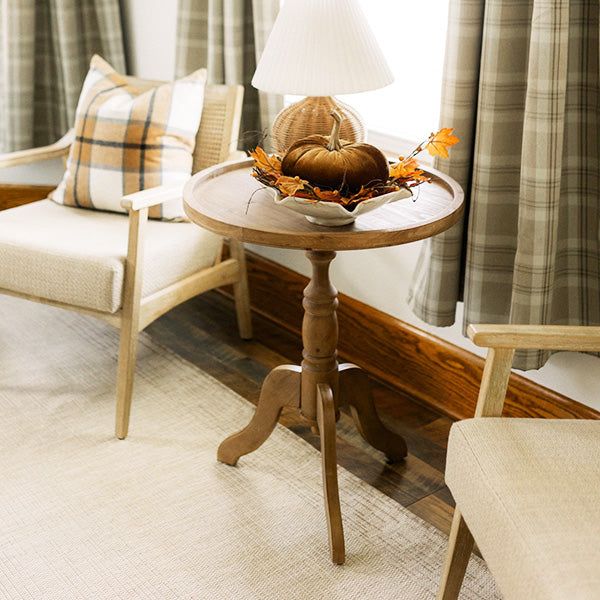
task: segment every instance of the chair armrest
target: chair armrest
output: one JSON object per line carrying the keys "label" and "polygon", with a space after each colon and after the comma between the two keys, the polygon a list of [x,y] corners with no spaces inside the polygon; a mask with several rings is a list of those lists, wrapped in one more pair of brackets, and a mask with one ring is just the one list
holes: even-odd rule
{"label": "chair armrest", "polygon": [[72,129],[56,142],[46,146],[8,153],[0,154],[0,168],[5,168],[28,164],[40,161],[61,157],[67,155],[71,145],[73,143],[75,136],[74,130]]}
{"label": "chair armrest", "polygon": [[135,211],[145,208],[149,208],[171,200],[176,200],[182,197],[184,184],[177,184],[175,185],[163,185],[129,194],[123,197],[121,201],[122,208]]}
{"label": "chair armrest", "polygon": [[[178,184],[169,186],[165,185],[147,189],[124,196],[121,201],[121,207],[128,210],[139,210],[143,208],[149,208],[153,206],[158,205],[170,200],[175,200],[182,197],[184,184]],[[238,160],[247,158],[246,152],[240,151],[232,151],[228,157],[228,161],[233,160]]]}
{"label": "chair armrest", "polygon": [[565,326],[543,325],[478,325],[468,326],[468,336],[478,346],[497,348],[522,349],[546,349],[572,351],[600,351],[600,327],[594,326]]}

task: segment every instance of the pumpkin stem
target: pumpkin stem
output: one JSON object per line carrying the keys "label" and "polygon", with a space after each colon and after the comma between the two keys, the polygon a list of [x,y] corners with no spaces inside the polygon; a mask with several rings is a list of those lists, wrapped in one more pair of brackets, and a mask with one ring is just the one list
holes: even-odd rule
{"label": "pumpkin stem", "polygon": [[329,137],[329,142],[327,148],[330,151],[339,151],[342,147],[339,135],[340,131],[340,127],[343,120],[343,116],[336,110],[334,110],[330,113],[334,120],[334,121],[330,136]]}

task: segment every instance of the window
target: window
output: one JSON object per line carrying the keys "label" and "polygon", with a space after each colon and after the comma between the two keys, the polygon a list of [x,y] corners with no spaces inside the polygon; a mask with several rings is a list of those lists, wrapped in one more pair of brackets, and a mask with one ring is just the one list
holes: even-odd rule
{"label": "window", "polygon": [[[357,109],[369,128],[369,140],[386,151],[400,153],[408,151],[438,126],[439,122],[442,76],[446,37],[448,8],[448,0],[358,0],[381,47],[395,78],[395,82],[385,88],[363,93],[338,97]],[[301,97],[287,96],[285,101],[292,102]]]}
{"label": "window", "polygon": [[394,83],[380,90],[339,97],[356,108],[365,120],[369,130],[411,141],[420,141],[438,126],[443,66],[447,26],[448,0],[421,0],[417,2],[406,0],[359,0],[365,14],[395,77]]}

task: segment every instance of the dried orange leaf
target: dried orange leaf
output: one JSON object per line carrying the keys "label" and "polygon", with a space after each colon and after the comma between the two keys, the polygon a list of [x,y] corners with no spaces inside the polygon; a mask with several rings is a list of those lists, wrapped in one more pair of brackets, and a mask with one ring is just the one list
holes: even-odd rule
{"label": "dried orange leaf", "polygon": [[254,159],[256,167],[269,174],[281,175],[281,160],[275,155],[270,156],[260,147],[258,146],[248,154]]}
{"label": "dried orange leaf", "polygon": [[431,156],[439,156],[443,158],[448,158],[449,154],[448,149],[460,141],[458,137],[453,134],[455,128],[443,128],[435,134],[431,135],[426,146],[427,150]]}
{"label": "dried orange leaf", "polygon": [[340,203],[342,199],[340,192],[336,190],[333,191],[329,190],[322,190],[318,187],[314,187],[313,189],[315,196],[319,199],[324,201]]}
{"label": "dried orange leaf", "polygon": [[423,170],[419,169],[417,161],[413,158],[404,159],[400,156],[400,161],[397,163],[390,166],[390,177],[403,183],[413,182],[417,184],[428,181],[429,179]]}
{"label": "dried orange leaf", "polygon": [[277,178],[276,184],[277,188],[284,194],[287,196],[291,196],[295,195],[298,191],[304,189],[304,187],[307,182],[303,180],[298,176],[293,177],[283,176],[283,175]]}
{"label": "dried orange leaf", "polygon": [[350,197],[349,200],[353,202],[358,202],[373,198],[377,195],[381,195],[377,188],[372,188],[362,186],[361,189]]}
{"label": "dried orange leaf", "polygon": [[418,169],[417,161],[414,158],[406,159],[401,158],[399,162],[394,164],[390,166],[390,176],[395,179],[407,179],[411,178],[415,174],[419,174],[423,172]]}

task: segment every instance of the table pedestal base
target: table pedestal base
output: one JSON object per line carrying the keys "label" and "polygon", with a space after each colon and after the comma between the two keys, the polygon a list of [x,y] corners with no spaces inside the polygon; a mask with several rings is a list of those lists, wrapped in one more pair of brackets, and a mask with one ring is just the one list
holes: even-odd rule
{"label": "table pedestal base", "polygon": [[337,364],[337,292],[329,282],[328,267],[336,253],[323,251],[308,251],[307,255],[313,266],[313,277],[304,292],[304,305],[303,338],[304,346],[302,366],[286,365],[275,368],[265,379],[255,414],[248,425],[242,430],[223,441],[218,450],[218,461],[234,466],[240,457],[257,449],[266,441],[274,429],[284,407],[296,408],[320,435],[324,492],[331,558],[334,563],[343,565],[345,558],[344,538],[338,488],[336,449],[336,425],[341,407],[349,407],[357,428],[363,438],[393,461],[402,460],[408,452],[404,439],[385,428],[378,416],[369,389],[368,376],[353,364]]}

